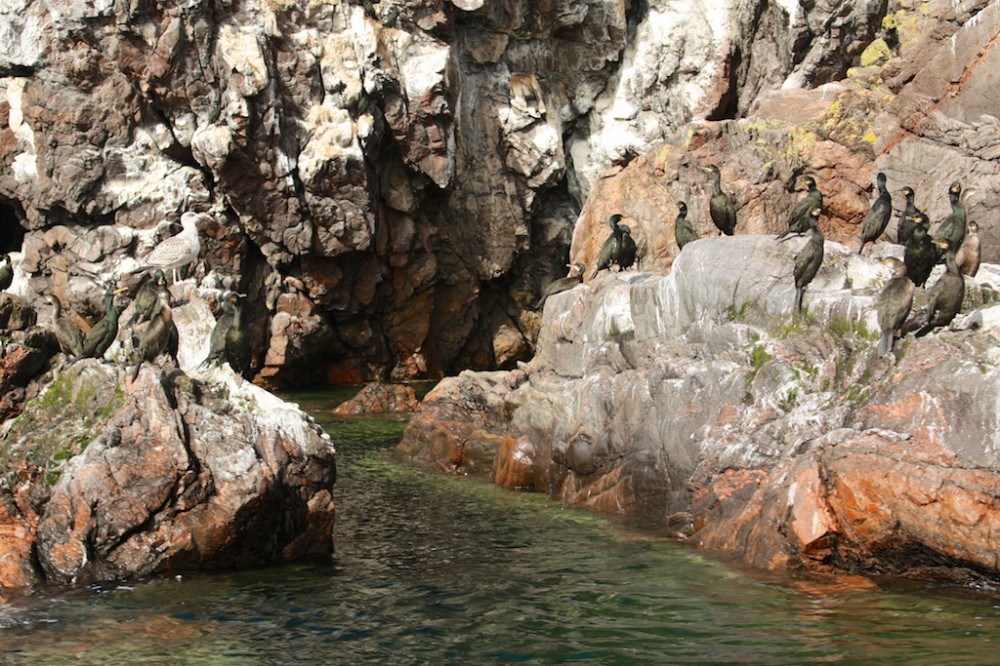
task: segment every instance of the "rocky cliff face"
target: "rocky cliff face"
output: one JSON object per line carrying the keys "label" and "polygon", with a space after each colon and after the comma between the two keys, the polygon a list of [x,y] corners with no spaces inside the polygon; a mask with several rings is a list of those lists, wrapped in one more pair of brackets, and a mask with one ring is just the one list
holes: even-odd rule
{"label": "rocky cliff face", "polygon": [[[262,0],[143,2],[14,2],[0,8],[0,205],[3,250],[23,250],[26,297],[52,290],[77,310],[98,310],[90,279],[78,266],[104,272],[170,231],[159,226],[187,208],[211,212],[198,274],[210,282],[231,282],[251,296],[259,378],[274,383],[417,376],[464,367],[504,365],[525,357],[539,319],[530,309],[539,287],[561,271],[576,215],[608,166],[622,164],[695,121],[752,116],[767,91],[804,88],[841,80],[879,31],[884,15],[898,16],[899,58],[886,85],[939,91],[912,63],[953,34],[964,34],[987,2],[788,2],[716,0],[695,4],[624,0],[348,2]],[[924,110],[950,119],[933,130],[899,103],[905,137],[917,135],[961,152],[983,143],[984,117],[955,118],[951,105],[931,104]],[[863,199],[873,154],[870,148],[850,168],[854,198]],[[796,166],[784,170],[775,195],[783,202]],[[705,154],[723,163],[724,141]],[[858,203],[842,214],[856,222]]]}
{"label": "rocky cliff face", "polygon": [[[983,253],[988,262],[1000,260],[994,210],[999,203],[993,116],[980,102],[997,94],[990,77],[1000,21],[1000,7],[986,2],[892,3],[884,21],[883,36],[873,41],[858,58],[859,65],[815,88],[798,88],[793,76],[780,90],[765,89],[755,97],[746,114],[732,120],[693,120],[684,131],[656,144],[623,168],[606,169],[595,181],[574,230],[570,259],[592,265],[607,234],[607,217],[622,212],[639,245],[639,267],[654,271],[667,271],[678,252],[672,228],[680,200],[688,203],[689,218],[701,235],[718,235],[707,210],[712,183],[702,167],[713,162],[721,167],[724,189],[732,196],[737,212],[737,233],[776,233],[786,228],[788,212],[803,194],[802,176],[814,175],[824,196],[824,216],[820,223],[827,237],[857,247],[861,223],[873,197],[875,172],[885,171],[892,191],[908,185],[916,189],[916,203],[936,224],[950,213],[946,189],[956,179],[969,191],[965,202],[969,216],[984,229]],[[897,221],[894,215],[884,238],[894,241]],[[903,198],[896,192],[893,206],[901,211]]]}
{"label": "rocky cliff face", "polygon": [[[731,550],[755,565],[970,579],[1000,579],[996,555],[1000,481],[997,335],[997,268],[989,265],[981,278],[967,281],[968,299],[958,326],[981,326],[903,340],[892,357],[878,358],[874,297],[887,276],[886,267],[839,244],[827,242],[825,263],[806,295],[807,316],[793,317],[792,261],[802,239],[776,245],[772,235],[698,240],[684,249],[667,278],[639,271],[605,276],[550,299],[546,306],[537,356],[521,369],[505,373],[467,373],[445,381],[429,395],[407,431],[400,449],[413,460],[439,469],[482,474],[505,486],[533,488],[568,502],[632,516],[707,548]],[[879,252],[899,253],[897,247],[886,244]]]}

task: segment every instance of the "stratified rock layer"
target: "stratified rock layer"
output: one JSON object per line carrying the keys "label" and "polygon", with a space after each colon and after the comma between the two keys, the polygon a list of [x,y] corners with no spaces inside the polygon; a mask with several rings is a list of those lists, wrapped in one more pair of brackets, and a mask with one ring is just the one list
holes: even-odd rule
{"label": "stratified rock layer", "polygon": [[776,244],[772,235],[699,240],[685,247],[667,278],[639,272],[608,275],[549,299],[536,357],[522,369],[506,373],[466,373],[441,383],[426,399],[407,430],[399,449],[413,460],[439,469],[482,474],[505,486],[533,488],[568,502],[642,518],[664,531],[710,548],[734,551],[754,565],[945,577],[951,579],[1000,578],[997,558],[1000,517],[1000,415],[995,398],[1000,385],[1000,356],[997,352],[996,270],[989,266],[979,281],[969,280],[966,311],[989,306],[955,323],[986,322],[980,330],[945,331],[897,343],[896,356],[878,358],[874,296],[888,275],[885,266],[828,241],[825,263],[805,294],[806,317],[793,317],[792,263],[802,239]]}

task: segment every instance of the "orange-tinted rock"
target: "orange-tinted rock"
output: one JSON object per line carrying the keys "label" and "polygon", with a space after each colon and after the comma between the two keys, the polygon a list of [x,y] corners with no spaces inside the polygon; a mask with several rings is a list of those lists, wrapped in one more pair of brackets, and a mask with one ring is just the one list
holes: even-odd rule
{"label": "orange-tinted rock", "polygon": [[65,367],[39,398],[27,404],[24,419],[15,422],[2,436],[4,490],[0,490],[0,533],[12,536],[0,545],[0,586],[11,587],[47,582],[106,580],[172,570],[258,565],[331,553],[335,512],[331,492],[336,475],[333,449],[301,412],[222,368],[211,371],[197,393],[175,377],[167,382],[153,367],[143,367],[136,382],[125,382],[122,370],[90,359]]}
{"label": "orange-tinted rock", "polygon": [[407,413],[415,411],[419,402],[412,387],[404,384],[390,384],[375,382],[366,385],[353,397],[337,406],[333,413],[339,415],[379,414],[392,413]]}
{"label": "orange-tinted rock", "polygon": [[[979,331],[945,331],[897,344],[898,357],[880,358],[875,349],[872,297],[887,276],[876,259],[830,242],[823,271],[807,292],[808,318],[790,318],[792,259],[801,240],[776,245],[772,236],[703,239],[684,248],[667,278],[640,272],[604,277],[553,297],[545,311],[535,359],[515,373],[466,373],[445,381],[426,399],[407,429],[399,450],[422,464],[441,469],[457,464],[509,487],[531,487],[566,502],[643,518],[662,530],[707,548],[734,553],[752,566],[940,578],[957,581],[1000,578],[996,557],[1000,480],[996,448],[1000,378],[995,352],[997,323]],[[1000,308],[993,306],[974,319],[991,323]],[[471,451],[477,451],[476,464],[465,466]],[[971,294],[987,291],[970,282]]]}

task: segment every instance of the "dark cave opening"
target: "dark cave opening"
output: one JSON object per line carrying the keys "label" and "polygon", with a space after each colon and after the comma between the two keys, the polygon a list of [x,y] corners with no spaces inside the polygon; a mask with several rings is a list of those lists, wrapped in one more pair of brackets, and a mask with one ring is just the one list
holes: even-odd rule
{"label": "dark cave opening", "polygon": [[20,252],[23,245],[26,230],[21,223],[21,217],[16,206],[5,202],[0,202],[0,254],[12,252]]}

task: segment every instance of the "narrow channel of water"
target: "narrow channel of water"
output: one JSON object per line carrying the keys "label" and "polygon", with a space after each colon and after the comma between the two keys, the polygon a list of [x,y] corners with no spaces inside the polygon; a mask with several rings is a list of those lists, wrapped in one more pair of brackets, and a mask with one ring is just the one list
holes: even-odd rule
{"label": "narrow channel of water", "polygon": [[503,491],[478,480],[423,473],[393,459],[390,452],[402,432],[403,421],[391,419],[337,420],[329,411],[344,393],[327,392],[290,395],[327,427],[338,448],[336,555],[334,561],[239,572],[203,573],[71,590],[53,590],[0,608],[0,664],[200,664],[223,665],[318,664],[482,664],[507,663],[664,664],[995,664],[1000,653],[1000,598],[989,593],[898,584],[881,587],[803,578],[774,578],[731,568],[686,546],[625,529],[614,520],[562,506],[536,494]]}

